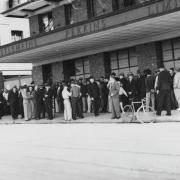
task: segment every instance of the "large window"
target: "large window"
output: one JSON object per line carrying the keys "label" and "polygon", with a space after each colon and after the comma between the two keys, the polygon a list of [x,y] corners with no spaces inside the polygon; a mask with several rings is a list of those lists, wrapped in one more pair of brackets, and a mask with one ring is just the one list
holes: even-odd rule
{"label": "large window", "polygon": [[87,12],[88,18],[91,18],[95,16],[95,9],[94,0],[86,0],[87,4]]}
{"label": "large window", "polygon": [[130,72],[136,73],[138,69],[138,64],[136,52],[136,48],[131,48],[127,49],[116,51],[110,53],[111,69],[111,71],[116,73],[117,74],[122,73],[126,74]]}
{"label": "large window", "polygon": [[88,78],[90,75],[90,68],[89,61],[88,57],[83,58],[77,59],[74,61],[75,65],[75,76],[71,77],[71,78],[75,79],[84,78]]}
{"label": "large window", "polygon": [[180,65],[180,38],[178,38],[176,39],[164,41],[162,43],[162,54],[164,66],[168,69],[174,67],[174,68],[178,67],[179,69]]}
{"label": "large window", "polygon": [[42,32],[48,32],[52,30],[54,30],[54,24],[53,19],[52,12],[47,12],[49,13],[40,14],[39,17],[39,31]]}
{"label": "large window", "polygon": [[21,31],[16,30],[12,30],[11,32],[12,42],[21,40],[23,37],[23,32]]}
{"label": "large window", "polygon": [[74,23],[72,17],[72,12],[73,8],[72,10],[72,4],[68,4],[64,6],[65,9],[64,13],[65,11],[65,19],[66,25],[69,25]]}

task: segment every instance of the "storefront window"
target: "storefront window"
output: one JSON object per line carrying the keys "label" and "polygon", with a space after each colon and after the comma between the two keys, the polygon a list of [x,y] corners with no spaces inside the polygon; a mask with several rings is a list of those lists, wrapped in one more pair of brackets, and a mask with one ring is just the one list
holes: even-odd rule
{"label": "storefront window", "polygon": [[124,73],[126,75],[130,72],[136,73],[138,68],[138,65],[136,52],[136,48],[130,48],[128,49],[116,51],[110,53],[111,69],[111,71],[117,73],[115,74]]}
{"label": "storefront window", "polygon": [[180,67],[180,38],[176,39],[175,39],[164,41],[162,43],[162,54],[164,66],[168,69],[174,67],[172,68]]}

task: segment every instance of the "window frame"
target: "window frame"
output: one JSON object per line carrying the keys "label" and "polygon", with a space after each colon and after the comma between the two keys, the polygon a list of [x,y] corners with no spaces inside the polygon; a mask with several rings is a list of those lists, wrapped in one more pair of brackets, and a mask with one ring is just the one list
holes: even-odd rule
{"label": "window frame", "polygon": [[[137,48],[135,47],[131,47],[133,48],[122,49],[110,52],[110,66],[111,72],[118,71],[118,73],[121,71],[128,69],[129,72],[131,72],[132,68],[136,68],[136,66],[138,70],[138,62],[137,60],[137,65],[131,65],[131,59],[130,52],[131,50]],[[119,64],[120,59],[119,57],[119,53],[123,51],[127,51],[127,56],[128,66],[126,67],[120,67],[120,62]],[[111,57],[111,53],[115,53],[116,54],[116,58],[117,66],[116,68],[112,68]]]}

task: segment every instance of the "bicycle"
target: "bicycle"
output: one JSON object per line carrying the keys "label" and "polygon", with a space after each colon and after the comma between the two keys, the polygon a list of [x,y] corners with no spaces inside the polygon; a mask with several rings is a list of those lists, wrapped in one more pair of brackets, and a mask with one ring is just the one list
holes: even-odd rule
{"label": "bicycle", "polygon": [[[147,106],[146,103],[146,99],[144,99],[140,101],[134,101],[134,99],[130,99],[130,104],[125,106],[124,107],[123,120],[124,118],[125,122],[129,122],[129,123],[133,122],[148,123],[152,123],[156,121],[156,113],[152,107],[151,106]],[[139,105],[141,106],[137,107],[135,106]]]}

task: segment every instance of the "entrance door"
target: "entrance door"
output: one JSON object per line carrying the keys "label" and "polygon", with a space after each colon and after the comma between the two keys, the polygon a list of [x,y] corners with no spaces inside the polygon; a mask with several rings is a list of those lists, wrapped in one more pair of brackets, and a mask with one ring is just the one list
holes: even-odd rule
{"label": "entrance door", "polygon": [[43,83],[52,83],[52,65],[50,64],[45,64],[47,65],[42,65],[42,69],[43,79]]}

